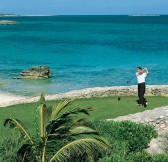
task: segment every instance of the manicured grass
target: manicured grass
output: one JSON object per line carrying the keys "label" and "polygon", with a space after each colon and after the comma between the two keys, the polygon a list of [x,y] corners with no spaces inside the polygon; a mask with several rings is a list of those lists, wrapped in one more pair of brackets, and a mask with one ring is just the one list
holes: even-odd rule
{"label": "manicured grass", "polygon": [[[91,112],[91,118],[94,119],[103,119],[114,118],[120,116],[131,114],[138,112],[141,112],[147,109],[149,110],[153,109],[157,107],[168,105],[168,98],[166,97],[148,97],[149,104],[147,108],[146,109],[143,107],[139,107],[137,106],[135,100],[136,102],[137,97],[121,97],[120,101],[117,100],[117,97],[108,97],[104,98],[98,98],[80,99],[75,99],[70,107],[79,106],[89,107],[93,107],[95,111]],[[9,118],[9,117],[19,119],[29,130],[32,134],[34,131],[34,118],[35,108],[36,108],[38,104],[36,103],[32,103],[28,104],[23,104],[11,106],[3,108],[0,108],[0,137],[6,135],[8,130],[5,128],[3,126],[4,119]],[[59,101],[48,101],[46,105],[51,106],[57,105]]]}

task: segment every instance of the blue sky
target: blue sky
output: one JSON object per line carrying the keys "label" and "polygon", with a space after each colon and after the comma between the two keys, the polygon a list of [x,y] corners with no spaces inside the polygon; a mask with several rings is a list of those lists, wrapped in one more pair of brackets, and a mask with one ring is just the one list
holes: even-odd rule
{"label": "blue sky", "polygon": [[5,12],[19,14],[36,14],[67,15],[110,15],[131,14],[168,14],[168,0],[0,0],[0,12]]}

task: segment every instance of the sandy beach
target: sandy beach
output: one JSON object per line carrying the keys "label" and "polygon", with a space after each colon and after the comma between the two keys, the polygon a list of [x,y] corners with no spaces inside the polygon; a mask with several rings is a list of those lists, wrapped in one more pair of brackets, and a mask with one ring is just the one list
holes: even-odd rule
{"label": "sandy beach", "polygon": [[[113,86],[111,87],[98,87],[82,89],[78,90],[74,90],[66,93],[55,94],[51,95],[46,95],[46,100],[58,100],[70,98],[76,99],[74,98],[84,98],[99,97],[118,96],[136,96],[137,94],[137,86]],[[24,103],[28,103],[35,102],[39,100],[39,96],[34,97],[30,97],[20,96],[4,93],[0,93],[0,107],[4,107],[6,106]],[[168,85],[148,85],[146,89],[146,96],[168,96]]]}
{"label": "sandy beach", "polygon": [[14,95],[7,93],[0,93],[0,107],[7,106],[5,105],[10,105],[10,103],[17,102],[18,101],[22,101],[28,99],[28,97]]}

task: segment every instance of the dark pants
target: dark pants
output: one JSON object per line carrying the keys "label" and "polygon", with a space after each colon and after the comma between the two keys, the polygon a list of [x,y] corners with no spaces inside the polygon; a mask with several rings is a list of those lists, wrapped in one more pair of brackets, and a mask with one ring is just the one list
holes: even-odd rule
{"label": "dark pants", "polygon": [[144,97],[145,91],[145,83],[141,83],[139,84],[138,85],[138,94],[139,100],[139,104],[142,104],[143,105],[145,101]]}

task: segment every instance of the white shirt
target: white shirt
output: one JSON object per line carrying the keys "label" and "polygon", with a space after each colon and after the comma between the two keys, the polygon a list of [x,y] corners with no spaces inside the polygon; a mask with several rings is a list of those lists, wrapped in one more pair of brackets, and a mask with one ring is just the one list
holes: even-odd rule
{"label": "white shirt", "polygon": [[146,82],[145,81],[145,79],[147,75],[146,73],[138,74],[138,71],[136,74],[138,84]]}

